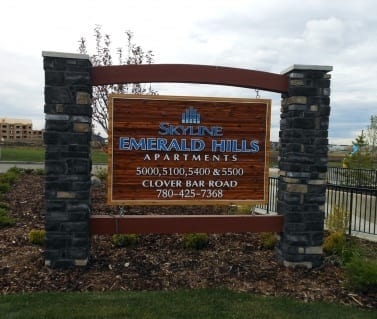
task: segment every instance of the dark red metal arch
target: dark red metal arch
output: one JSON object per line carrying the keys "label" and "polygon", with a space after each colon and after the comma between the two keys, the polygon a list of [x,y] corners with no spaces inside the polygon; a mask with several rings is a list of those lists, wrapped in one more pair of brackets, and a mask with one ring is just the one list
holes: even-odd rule
{"label": "dark red metal arch", "polygon": [[202,65],[180,64],[146,64],[144,65],[127,65],[109,66],[93,67],[92,72],[92,85],[96,86],[99,85],[136,83],[171,82],[172,83],[192,83],[225,85],[263,90],[281,93],[287,92],[288,88],[288,77],[284,75],[260,71],[236,68]]}
{"label": "dark red metal arch", "polygon": [[[214,84],[257,89],[281,93],[286,93],[288,89],[288,77],[284,75],[252,70],[217,66],[178,64],[150,64],[146,65],[129,65],[98,67],[92,67],[92,86],[102,85],[136,83],[151,83],[156,82]],[[90,221],[91,234],[136,233],[140,234],[153,233],[162,233],[166,234],[173,233],[200,232],[215,233],[238,232],[282,232],[284,221],[284,216],[231,216],[215,215],[207,216],[197,215],[193,216],[183,215],[163,216],[157,215],[155,216],[91,216]]]}

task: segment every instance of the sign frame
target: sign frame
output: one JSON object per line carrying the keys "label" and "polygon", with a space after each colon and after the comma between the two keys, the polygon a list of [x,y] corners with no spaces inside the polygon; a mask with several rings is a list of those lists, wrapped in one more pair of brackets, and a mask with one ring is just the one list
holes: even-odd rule
{"label": "sign frame", "polygon": [[[268,197],[270,138],[271,108],[271,100],[265,99],[230,98],[216,97],[178,96],[153,95],[112,94],[108,95],[109,111],[108,170],[108,205],[201,205],[249,205],[264,204],[268,202]],[[195,117],[200,115],[206,107],[211,107],[215,109],[215,105],[224,105],[230,109],[249,107],[258,105],[259,108],[264,108],[264,120],[258,129],[263,131],[263,142],[259,144],[263,150],[262,154],[263,163],[258,163],[262,169],[261,176],[258,175],[259,180],[264,179],[261,185],[263,196],[257,199],[241,197],[242,198],[204,198],[200,195],[206,188],[202,189],[194,194],[194,198],[178,197],[174,192],[174,198],[131,198],[119,199],[118,195],[114,196],[119,186],[114,187],[119,171],[119,156],[120,142],[119,133],[113,131],[118,129],[117,115],[119,111],[115,108],[124,107],[117,104],[116,100],[123,101],[127,101],[131,104],[136,103],[145,103],[145,108],[148,103],[170,103],[175,102],[181,105],[180,108],[185,107],[190,111],[190,104],[194,103],[195,107],[190,119],[186,120],[187,125],[190,126],[200,123]],[[212,134],[219,137],[227,132],[222,132],[222,124],[209,127],[204,126],[191,134],[196,134],[200,136]],[[252,141],[247,141],[246,144],[231,146],[241,153],[252,152]],[[160,120],[153,124],[158,128],[158,122],[165,119],[168,113],[162,105],[160,112]],[[124,140],[123,149],[132,152],[136,152],[130,145],[129,140]],[[136,142],[136,147],[142,147],[141,138]],[[144,124],[150,127],[154,119],[148,119],[148,124]],[[138,127],[134,125],[134,129],[142,129],[142,127]],[[181,176],[183,181],[187,176],[187,172],[185,176]],[[179,183],[177,179],[172,179],[173,182]],[[181,130],[181,134],[190,134]],[[211,166],[211,172],[216,169]],[[205,105],[203,106],[198,105],[199,102]],[[238,126],[232,122],[233,127]],[[184,123],[183,114],[182,116],[182,123]],[[207,180],[202,182],[207,185]],[[135,114],[135,112],[129,112],[129,114]],[[231,140],[232,136],[226,136]],[[199,108],[196,114],[196,108]],[[175,132],[173,127],[171,131]]]}

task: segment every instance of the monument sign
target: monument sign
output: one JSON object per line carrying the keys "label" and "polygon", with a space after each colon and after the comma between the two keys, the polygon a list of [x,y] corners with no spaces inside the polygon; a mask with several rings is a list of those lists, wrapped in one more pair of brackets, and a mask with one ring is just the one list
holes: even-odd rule
{"label": "monument sign", "polygon": [[[258,232],[278,232],[279,236],[276,251],[280,263],[287,266],[319,267],[323,264],[322,247],[324,230],[328,136],[331,66],[293,65],[279,74],[252,70],[215,66],[168,64],[101,66],[92,67],[89,56],[57,52],[43,52],[45,76],[45,97],[46,129],[43,137],[46,147],[45,174],[45,223],[46,229],[45,264],[51,267],[62,268],[87,265],[90,252],[90,236],[129,233],[144,234]],[[110,215],[91,215],[91,174],[92,98],[93,86],[153,82],[160,83],[192,83],[226,85],[282,93],[279,140],[279,187],[277,195],[277,215]],[[109,97],[112,105],[110,116],[112,130],[109,135],[110,166],[109,177],[109,203],[114,204],[198,205],[240,203],[250,204],[267,201],[267,191],[270,101],[239,99],[153,96],[114,96]]]}
{"label": "monument sign", "polygon": [[111,95],[109,99],[110,111],[108,203],[116,205],[212,205],[241,203],[246,204],[265,203],[268,199],[268,172],[270,117],[271,100],[192,97],[160,96]]}

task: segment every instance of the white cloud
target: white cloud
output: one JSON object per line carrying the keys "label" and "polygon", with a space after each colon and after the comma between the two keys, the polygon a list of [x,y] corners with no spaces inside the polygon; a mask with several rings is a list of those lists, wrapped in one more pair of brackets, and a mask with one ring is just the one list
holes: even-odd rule
{"label": "white cloud", "polygon": [[[41,50],[77,52],[79,37],[85,36],[93,48],[93,29],[96,23],[103,25],[103,31],[111,35],[114,50],[125,42],[124,31],[129,29],[134,32],[136,42],[144,48],[154,50],[156,63],[185,63],[222,65],[260,70],[278,73],[292,64],[320,64],[333,66],[331,103],[330,140],[351,140],[355,137],[353,133],[367,127],[370,115],[376,114],[377,99],[375,75],[377,71],[375,60],[377,55],[377,20],[373,13],[377,11],[377,2],[373,0],[354,1],[350,0],[288,0],[283,3],[279,0],[258,1],[252,0],[225,1],[199,0],[181,0],[139,1],[117,0],[105,4],[99,0],[94,0],[89,3],[70,0],[62,1],[21,0],[3,2],[0,27],[3,31],[0,46],[0,103],[1,115],[29,117],[43,126],[43,74]],[[202,85],[165,84],[156,86],[168,94],[255,97],[254,90]],[[278,140],[280,95],[261,91],[262,97],[273,98],[272,129],[271,138]]]}
{"label": "white cloud", "polygon": [[343,47],[344,43],[345,30],[345,26],[343,22],[337,18],[333,17],[327,19],[309,20],[306,24],[305,29],[303,33],[303,37],[305,44],[311,46],[315,48],[328,49],[338,49],[339,47]]}

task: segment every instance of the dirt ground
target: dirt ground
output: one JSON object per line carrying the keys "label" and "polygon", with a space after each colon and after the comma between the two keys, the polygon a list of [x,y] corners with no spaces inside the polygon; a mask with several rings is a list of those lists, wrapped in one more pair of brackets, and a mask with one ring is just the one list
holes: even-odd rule
{"label": "dirt ground", "polygon": [[[30,244],[27,236],[31,229],[44,229],[44,204],[43,187],[44,177],[31,174],[24,174],[4,197],[2,201],[8,204],[10,214],[18,220],[15,226],[0,229],[0,294],[28,292],[49,291],[98,291],[121,290],[168,290],[194,288],[224,287],[234,290],[272,296],[286,296],[305,301],[323,301],[357,305],[364,308],[377,309],[377,296],[375,292],[363,293],[347,288],[344,272],[330,257],[326,259],[324,265],[320,268],[310,270],[302,268],[285,268],[278,263],[272,251],[263,248],[259,234],[232,234],[210,235],[209,246],[204,250],[183,249],[182,235],[147,235],[139,236],[139,241],[135,248],[115,248],[108,236],[92,236],[90,263],[86,267],[63,270],[52,269],[44,265],[43,247]],[[92,214],[118,213],[119,209],[105,205],[105,185],[92,190]],[[158,213],[162,214],[193,213],[193,209],[178,207],[131,207],[124,213],[139,214]],[[224,208],[201,207],[194,210],[200,213],[222,213]],[[377,249],[377,243],[367,243],[373,246]]]}

